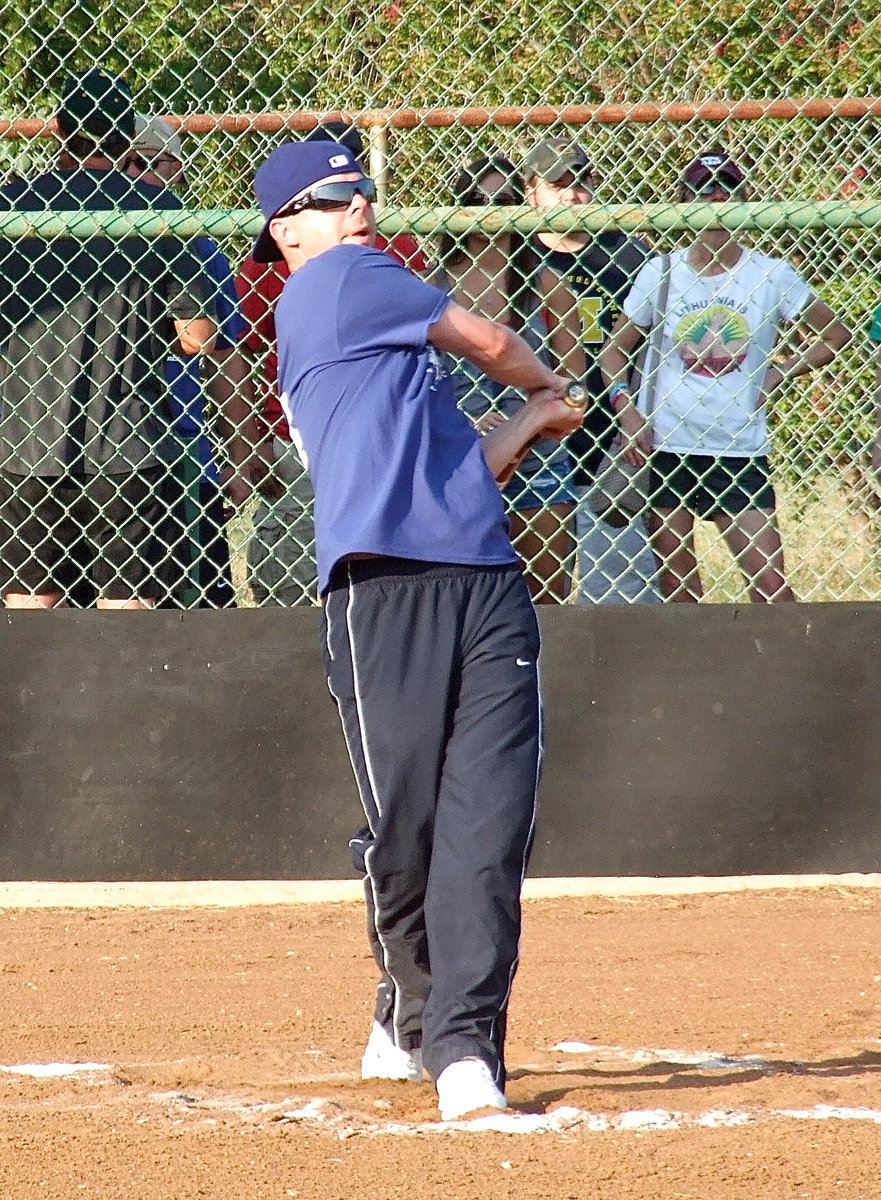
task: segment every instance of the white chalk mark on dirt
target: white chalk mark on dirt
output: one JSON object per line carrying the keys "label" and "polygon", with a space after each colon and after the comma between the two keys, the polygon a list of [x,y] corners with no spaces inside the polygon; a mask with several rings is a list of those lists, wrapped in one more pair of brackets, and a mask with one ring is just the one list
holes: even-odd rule
{"label": "white chalk mark on dirt", "polygon": [[60,1062],[52,1063],[30,1063],[14,1065],[0,1065],[0,1071],[10,1074],[40,1078],[65,1078],[86,1074],[111,1071],[110,1065],[90,1062],[82,1063]]}

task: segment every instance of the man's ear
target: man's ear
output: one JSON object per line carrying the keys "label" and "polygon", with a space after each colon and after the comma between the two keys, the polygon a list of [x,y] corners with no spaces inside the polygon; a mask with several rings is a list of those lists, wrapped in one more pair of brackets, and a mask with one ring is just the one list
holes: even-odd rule
{"label": "man's ear", "polygon": [[269,225],[269,232],[275,241],[281,245],[292,249],[299,246],[299,240],[289,221],[284,218],[278,218],[271,221]]}

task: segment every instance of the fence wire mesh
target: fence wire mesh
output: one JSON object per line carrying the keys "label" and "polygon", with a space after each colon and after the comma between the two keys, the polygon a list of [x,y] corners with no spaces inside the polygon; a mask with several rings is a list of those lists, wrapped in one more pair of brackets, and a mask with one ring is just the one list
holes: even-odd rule
{"label": "fence wire mesh", "polygon": [[[586,379],[591,397],[585,432],[560,447],[539,443],[504,493],[536,600],[555,602],[778,599],[869,600],[881,599],[881,510],[876,443],[877,284],[881,208],[873,200],[881,159],[875,84],[881,2],[816,5],[803,0],[736,0],[732,5],[538,0],[375,4],[50,0],[38,7],[0,0],[7,45],[0,76],[0,565],[11,596],[38,595],[77,604],[151,597],[178,607],[315,603],[311,489],[277,404],[273,312],[285,276],[247,261],[256,220],[251,185],[255,168],[275,146],[334,120],[358,130],[379,191],[380,228],[394,253],[471,308],[512,325],[565,373]],[[639,406],[650,421],[650,472],[637,472],[638,504],[608,503],[600,459],[621,426],[635,437]],[[97,67],[126,80],[141,120],[134,142],[104,102],[70,117],[69,78]],[[481,428],[522,400],[454,362],[460,402]],[[109,162],[76,165],[97,146]],[[87,144],[63,139],[75,123]],[[643,351],[642,387],[631,371]]]}

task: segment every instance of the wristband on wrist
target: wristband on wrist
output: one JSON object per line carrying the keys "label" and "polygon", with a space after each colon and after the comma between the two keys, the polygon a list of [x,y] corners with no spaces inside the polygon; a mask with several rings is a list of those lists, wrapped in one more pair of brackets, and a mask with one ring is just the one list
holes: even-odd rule
{"label": "wristband on wrist", "polygon": [[628,383],[617,383],[609,390],[609,401],[613,411],[616,411],[615,407],[615,403],[619,396],[626,396],[630,401],[632,398],[632,391]]}

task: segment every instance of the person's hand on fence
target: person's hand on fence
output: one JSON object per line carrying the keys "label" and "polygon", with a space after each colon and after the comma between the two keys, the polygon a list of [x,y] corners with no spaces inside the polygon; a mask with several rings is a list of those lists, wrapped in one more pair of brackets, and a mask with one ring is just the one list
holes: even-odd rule
{"label": "person's hand on fence", "polygon": [[275,472],[276,457],[272,436],[263,437],[254,447],[247,465],[247,472],[253,488],[262,497],[271,502],[280,499],[286,488]]}
{"label": "person's hand on fence", "polygon": [[240,510],[252,496],[253,490],[252,484],[246,473],[239,468],[227,465],[220,469],[220,479],[224,494],[226,515],[232,515],[233,511]]}
{"label": "person's hand on fence", "polygon": [[619,413],[618,419],[622,434],[622,457],[627,464],[637,468],[643,466],[653,449],[651,429],[650,425],[635,407],[631,406]]}

